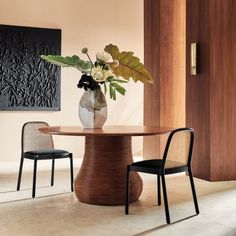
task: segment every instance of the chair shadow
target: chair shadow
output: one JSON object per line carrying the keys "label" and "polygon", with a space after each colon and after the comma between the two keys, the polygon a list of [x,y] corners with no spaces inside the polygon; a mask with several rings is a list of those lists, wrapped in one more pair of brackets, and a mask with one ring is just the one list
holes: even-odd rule
{"label": "chair shadow", "polygon": [[[4,191],[0,192],[0,194],[4,194],[8,193],[19,192],[16,190],[6,190],[8,191]],[[42,186],[36,188],[38,189],[45,188],[52,187],[49,185],[45,186]],[[32,188],[27,188],[23,189],[18,190],[20,191],[25,191],[32,190]]]}
{"label": "chair shadow", "polygon": [[[19,202],[28,200],[32,200],[34,198],[30,197],[28,197],[26,198],[17,199],[6,201],[0,201],[0,205],[3,204],[11,203],[15,202]],[[64,192],[47,195],[41,196],[37,196],[36,195],[35,200],[37,199],[41,199],[45,198],[50,197],[72,193],[71,191],[67,191],[69,192]],[[26,188],[22,189],[18,190],[20,191],[15,190],[11,190],[0,192],[0,195],[11,193],[13,193],[21,191],[30,191],[28,190],[32,191],[32,188]],[[54,187],[53,186],[47,185],[48,186],[43,186],[37,187],[37,189],[41,189],[50,187]]]}
{"label": "chair shadow", "polygon": [[132,236],[143,236],[151,233],[156,231],[157,230],[165,228],[171,226],[169,225],[173,225],[181,222],[194,217],[198,215],[199,214],[195,214],[190,216],[189,216],[179,220],[172,222],[170,223],[172,224],[167,224],[158,226],[154,228],[146,230],[146,231],[138,233],[139,234],[135,234]]}

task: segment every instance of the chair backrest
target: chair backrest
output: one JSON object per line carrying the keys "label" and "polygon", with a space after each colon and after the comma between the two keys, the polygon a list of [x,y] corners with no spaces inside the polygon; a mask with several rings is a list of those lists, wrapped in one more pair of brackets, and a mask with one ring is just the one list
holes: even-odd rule
{"label": "chair backrest", "polygon": [[192,156],[194,139],[194,130],[191,128],[180,128],[171,132],[168,138],[165,149],[163,157],[163,166],[161,167],[165,168],[166,159],[167,160],[169,160],[177,162],[182,164],[183,165],[191,165]]}
{"label": "chair backrest", "polygon": [[54,145],[52,137],[50,134],[45,134],[40,132],[38,129],[44,127],[46,127],[50,126],[45,122],[39,121],[31,121],[33,122],[28,122],[23,125],[22,130],[22,138],[21,140],[22,152],[24,152],[36,150],[46,150],[53,149],[54,147]]}

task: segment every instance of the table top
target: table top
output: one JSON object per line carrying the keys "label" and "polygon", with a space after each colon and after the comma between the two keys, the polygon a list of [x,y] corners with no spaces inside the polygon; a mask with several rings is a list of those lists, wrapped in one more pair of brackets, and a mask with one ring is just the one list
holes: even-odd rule
{"label": "table top", "polygon": [[55,135],[60,135],[81,136],[143,136],[152,135],[163,134],[171,132],[175,128],[165,127],[143,126],[134,126],[126,125],[128,126],[122,125],[118,125],[120,126],[104,126],[103,128],[99,129],[90,129],[77,126],[52,126],[38,129],[42,132],[45,133],[49,133]]}

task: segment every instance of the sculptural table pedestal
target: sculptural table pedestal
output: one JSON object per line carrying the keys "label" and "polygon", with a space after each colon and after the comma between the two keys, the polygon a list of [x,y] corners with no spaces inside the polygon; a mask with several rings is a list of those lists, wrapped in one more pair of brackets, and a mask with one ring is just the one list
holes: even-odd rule
{"label": "sculptural table pedestal", "polygon": [[[160,134],[170,132],[173,128],[167,128],[139,126],[110,126],[99,129],[85,129],[78,127],[54,126],[56,127],[42,128],[39,130],[42,132],[60,135],[64,135],[85,136],[85,153],[81,168],[74,181],[75,193],[80,202],[99,205],[120,205],[125,203],[125,195],[126,173],[127,165],[133,162],[131,146],[131,136],[139,136]],[[132,172],[130,178],[130,202],[133,202],[137,200],[141,194],[143,185],[142,180],[138,173]]]}
{"label": "sculptural table pedestal", "polygon": [[[82,202],[101,205],[117,205],[124,204],[125,198],[126,169],[127,165],[133,162],[131,147],[131,136],[111,136],[107,137],[99,136],[97,137],[86,137],[85,144],[85,152],[83,162],[79,172],[75,180],[75,193],[78,199]],[[132,202],[138,199],[142,191],[142,180],[137,173],[131,173],[130,201]]]}

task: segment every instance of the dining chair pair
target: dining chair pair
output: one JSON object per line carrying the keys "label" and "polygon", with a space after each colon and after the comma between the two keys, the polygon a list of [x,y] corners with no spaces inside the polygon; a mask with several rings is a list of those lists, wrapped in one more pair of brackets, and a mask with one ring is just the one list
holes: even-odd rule
{"label": "dining chair pair", "polygon": [[22,128],[21,137],[21,156],[18,176],[17,185],[17,191],[21,190],[20,189],[21,181],[23,167],[24,159],[29,159],[34,161],[33,174],[32,199],[35,197],[36,185],[37,168],[37,164],[39,160],[52,160],[51,169],[51,186],[55,185],[54,184],[54,177],[55,161],[56,159],[69,158],[70,162],[70,174],[71,190],[73,193],[73,154],[65,150],[57,149],[54,148],[54,144],[52,136],[49,134],[40,133],[39,128],[48,127],[48,123],[40,121],[32,121],[24,124]]}
{"label": "dining chair pair", "polygon": [[195,187],[193,178],[191,165],[193,148],[194,140],[194,130],[190,128],[179,128],[171,132],[168,138],[162,159],[157,159],[145,160],[133,163],[127,166],[126,191],[125,209],[125,213],[128,214],[129,212],[129,198],[130,176],[130,172],[134,171],[138,172],[142,172],[157,175],[157,203],[160,207],[161,203],[161,184],[162,186],[166,219],[167,224],[170,224],[170,217],[166,185],[166,177],[164,176],[181,172],[188,172],[192,194],[195,210],[197,215],[199,214],[199,210]]}

